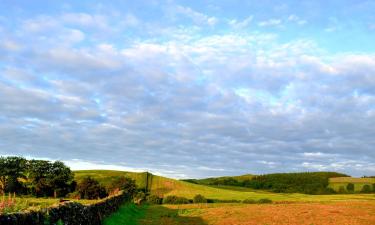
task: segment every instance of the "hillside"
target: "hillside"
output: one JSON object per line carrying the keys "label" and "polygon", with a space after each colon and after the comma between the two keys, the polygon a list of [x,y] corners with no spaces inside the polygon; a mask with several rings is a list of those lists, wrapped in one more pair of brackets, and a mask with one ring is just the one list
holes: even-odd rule
{"label": "hillside", "polygon": [[[225,200],[236,200],[240,201],[246,199],[255,199],[268,198],[274,201],[330,201],[354,199],[361,200],[375,200],[375,196],[373,195],[356,194],[350,195],[310,195],[294,193],[273,193],[265,191],[246,189],[238,191],[236,190],[229,190],[221,188],[217,188],[210,186],[195,184],[160,176],[153,175],[149,173],[147,182],[151,193],[161,196],[175,195],[185,197],[192,199],[196,194],[201,194],[210,199]],[[99,180],[104,185],[108,183],[117,176],[127,176],[135,179],[140,188],[145,188],[146,184],[146,173],[139,173],[119,171],[99,170],[88,170],[84,171],[75,171],[75,179],[78,181],[87,175]]]}
{"label": "hillside", "polygon": [[243,181],[252,179],[255,176],[251,174],[244,174],[246,175],[234,176],[229,176],[215,177],[200,179],[190,179],[182,180],[191,183],[206,185],[220,185],[233,186],[237,186]]}

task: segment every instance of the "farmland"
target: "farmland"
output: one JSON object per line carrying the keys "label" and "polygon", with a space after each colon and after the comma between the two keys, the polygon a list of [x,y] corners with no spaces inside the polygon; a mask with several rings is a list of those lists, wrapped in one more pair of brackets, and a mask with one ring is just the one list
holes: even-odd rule
{"label": "farmland", "polygon": [[330,187],[336,191],[339,191],[340,187],[342,187],[346,189],[346,186],[350,183],[354,185],[354,192],[360,192],[365,185],[367,185],[371,186],[375,184],[375,178],[362,178],[344,177],[339,177],[335,178],[330,178],[329,181],[329,187]]}
{"label": "farmland", "polygon": [[[369,225],[375,223],[375,202],[369,201],[363,202],[342,202],[320,203],[305,203],[283,204],[248,205],[244,204],[207,204],[177,205],[163,205],[143,206],[137,207],[133,205],[128,205],[123,207],[123,214],[119,213],[115,214],[106,221],[104,225],[113,225],[117,224],[130,225],[157,225],[161,224],[170,225],[177,225],[181,224],[190,225],[228,225],[232,224],[243,225],[261,224],[278,225],[303,225],[318,224],[322,225],[335,224],[349,224],[354,225],[358,224]],[[127,212],[131,212],[133,220],[127,220]]]}

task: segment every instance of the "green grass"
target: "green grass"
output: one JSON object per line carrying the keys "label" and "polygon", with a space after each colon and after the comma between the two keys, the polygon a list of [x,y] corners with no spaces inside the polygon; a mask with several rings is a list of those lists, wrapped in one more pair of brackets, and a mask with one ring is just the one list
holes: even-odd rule
{"label": "green grass", "polygon": [[146,212],[148,207],[147,205],[136,206],[135,204],[130,203],[122,206],[120,208],[117,212],[113,214],[104,220],[104,225],[139,225],[138,221],[142,218],[144,218]]}
{"label": "green grass", "polygon": [[330,178],[329,183],[329,187],[330,187],[336,191],[339,191],[340,187],[344,187],[346,189],[348,183],[350,183],[354,184],[354,191],[356,192],[360,192],[362,189],[364,185],[369,185],[372,189],[372,184],[374,184],[375,182],[375,178],[362,178],[344,177],[340,177],[336,178]]}

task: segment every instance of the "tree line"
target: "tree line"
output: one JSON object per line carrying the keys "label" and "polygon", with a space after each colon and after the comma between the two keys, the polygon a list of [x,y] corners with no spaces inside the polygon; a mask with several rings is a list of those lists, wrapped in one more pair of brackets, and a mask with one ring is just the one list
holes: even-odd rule
{"label": "tree line", "polygon": [[[209,185],[225,185],[229,186],[250,187],[248,188],[267,190],[275,192],[286,193],[294,193],[317,194],[331,194],[335,192],[334,190],[328,187],[329,182],[329,178],[336,177],[348,177],[348,175],[340,173],[332,172],[304,172],[302,173],[282,173],[268,174],[255,176],[250,179],[241,180],[235,179],[231,177],[203,179],[204,184]],[[191,180],[184,180],[193,183],[201,184],[200,180],[189,179]]]}
{"label": "tree line", "polygon": [[85,177],[78,184],[74,179],[74,173],[61,161],[34,160],[28,160],[22,157],[11,156],[9,157],[0,157],[0,194],[8,193],[12,193],[32,195],[38,197],[63,197],[67,196],[72,198],[89,199],[94,199],[106,197],[111,193],[117,192],[121,190],[127,192],[129,196],[133,196],[136,192],[137,188],[134,180],[126,177],[117,177],[112,183],[105,187],[101,185],[98,181],[90,177]]}

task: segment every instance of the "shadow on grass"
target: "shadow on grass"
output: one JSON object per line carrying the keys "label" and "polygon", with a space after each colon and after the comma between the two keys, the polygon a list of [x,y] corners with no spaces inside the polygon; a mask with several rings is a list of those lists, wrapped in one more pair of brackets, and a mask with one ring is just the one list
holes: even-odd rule
{"label": "shadow on grass", "polygon": [[179,209],[173,209],[165,207],[161,205],[153,205],[148,207],[147,211],[144,218],[140,220],[139,221],[139,225],[206,225],[208,224],[204,222],[202,218],[194,216],[189,216],[189,213],[179,211]]}
{"label": "shadow on grass", "polygon": [[165,207],[161,205],[145,205],[137,206],[133,204],[126,204],[121,207],[117,212],[113,214],[109,217],[104,220],[104,225],[207,225],[202,218],[198,217],[189,216],[189,213],[179,211],[178,209],[172,209]]}

